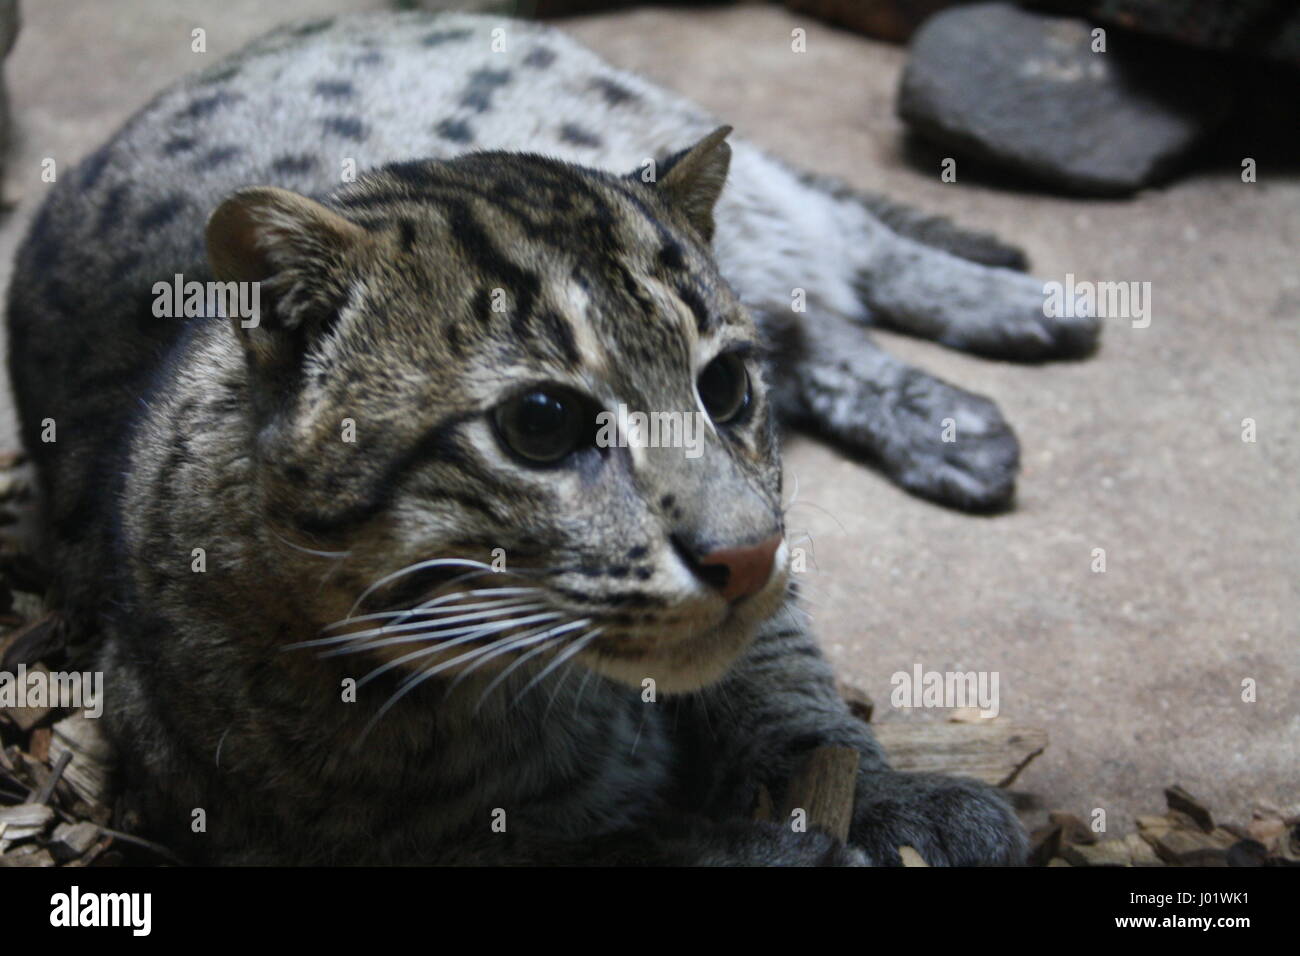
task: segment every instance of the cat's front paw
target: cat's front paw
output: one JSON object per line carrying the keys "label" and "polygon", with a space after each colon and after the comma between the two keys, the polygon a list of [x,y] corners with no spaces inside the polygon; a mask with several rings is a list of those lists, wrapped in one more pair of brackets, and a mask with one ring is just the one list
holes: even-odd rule
{"label": "cat's front paw", "polygon": [[1019,442],[993,401],[947,384],[918,370],[910,370],[885,399],[883,412],[890,417],[885,441],[878,449],[884,468],[906,489],[928,499],[977,511],[995,510],[1008,506],[1013,495],[1019,463]]}
{"label": "cat's front paw", "polygon": [[865,778],[859,785],[850,843],[864,850],[874,865],[900,865],[899,846],[912,846],[930,866],[1023,865],[1027,852],[1027,835],[1001,792],[971,779],[938,775],[885,772]]}

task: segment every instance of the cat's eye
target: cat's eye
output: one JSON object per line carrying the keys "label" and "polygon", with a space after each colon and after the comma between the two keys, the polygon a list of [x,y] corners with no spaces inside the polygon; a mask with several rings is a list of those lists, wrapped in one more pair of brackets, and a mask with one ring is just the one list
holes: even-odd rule
{"label": "cat's eye", "polygon": [[751,403],[751,383],[746,365],[740,356],[729,352],[715,357],[702,371],[697,382],[697,389],[705,410],[716,424],[724,424],[739,418]]}
{"label": "cat's eye", "polygon": [[528,391],[498,406],[493,417],[498,436],[508,450],[533,463],[554,464],[589,442],[594,421],[589,403],[570,391],[558,388],[542,388]]}

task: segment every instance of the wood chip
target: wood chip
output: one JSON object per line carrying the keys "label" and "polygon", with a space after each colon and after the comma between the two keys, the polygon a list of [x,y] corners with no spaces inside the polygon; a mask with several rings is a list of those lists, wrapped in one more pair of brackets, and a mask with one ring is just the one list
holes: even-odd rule
{"label": "wood chip", "polygon": [[1197,828],[1177,828],[1171,827],[1164,830],[1144,830],[1141,835],[1152,847],[1158,856],[1169,865],[1186,866],[1227,866],[1227,851],[1236,840],[1225,839],[1217,834],[1207,834]]}
{"label": "wood chip", "polygon": [[1062,843],[1062,827],[1058,824],[1051,823],[1035,829],[1030,835],[1030,849],[1028,858],[1030,866],[1042,866],[1047,865],[1051,859],[1060,855],[1060,850]]}
{"label": "wood chip", "polygon": [[806,812],[808,825],[817,827],[843,841],[847,841],[852,818],[858,770],[861,757],[857,750],[851,748],[824,746],[813,750],[791,778],[780,819],[788,820],[795,809],[802,809]]}
{"label": "wood chip", "polygon": [[81,822],[79,823],[61,823],[56,826],[48,847],[57,860],[68,861],[82,856],[94,846],[100,835],[100,828],[93,823]]}
{"label": "wood chip", "polygon": [[0,867],[54,867],[56,863],[51,853],[45,849],[20,847],[0,855]]}
{"label": "wood chip", "polygon": [[[53,712],[54,708],[47,706],[7,706],[0,708],[0,712],[22,732],[26,734]],[[38,663],[27,667],[27,675],[41,674],[46,675],[40,679],[48,682],[48,671],[42,664]]]}
{"label": "wood chip", "polygon": [[57,612],[47,612],[11,633],[8,638],[0,668],[11,673],[15,672],[19,663],[27,664],[29,672],[39,665],[38,661],[55,659],[66,650],[67,628],[64,618]]}
{"label": "wood chip", "polygon": [[917,850],[910,846],[900,846],[898,849],[901,860],[904,867],[928,867],[929,865],[922,857]]}
{"label": "wood chip", "polygon": [[1132,860],[1131,852],[1125,841],[1116,839],[1099,842],[1091,845],[1064,845],[1061,850],[1061,856],[1072,865],[1093,867],[1106,866],[1129,866]]}
{"label": "wood chip", "polygon": [[49,749],[52,732],[49,727],[41,727],[32,731],[29,743],[29,750],[33,759],[44,762],[49,760]]}
{"label": "wood chip", "polygon": [[1044,751],[1048,741],[1046,732],[999,719],[970,723],[955,723],[921,720],[896,721],[872,725],[875,734],[895,770],[934,772],[970,776],[995,786],[1008,786],[1031,761]]}
{"label": "wood chip", "polygon": [[1215,829],[1215,825],[1208,809],[1184,789],[1176,785],[1165,789],[1165,794],[1167,805],[1170,810],[1182,812],[1190,818],[1204,831],[1208,833]]}
{"label": "wood chip", "polygon": [[114,760],[112,747],[102,729],[102,719],[87,718],[83,713],[76,713],[53,724],[49,758],[57,761],[65,752],[72,753],[72,759],[63,777],[76,795],[93,805],[108,805],[112,804],[111,779]]}
{"label": "wood chip", "polygon": [[1133,866],[1138,867],[1149,867],[1164,866],[1163,862],[1148,843],[1138,833],[1131,833],[1124,838]]}
{"label": "wood chip", "polygon": [[55,813],[50,807],[40,804],[26,803],[0,809],[0,823],[5,825],[3,841],[11,843],[37,836],[43,833],[54,819]]}
{"label": "wood chip", "polygon": [[996,719],[995,717],[987,717],[981,709],[977,707],[963,707],[953,709],[947,718],[949,722],[956,723],[979,723],[985,721]]}
{"label": "wood chip", "polygon": [[874,713],[874,703],[868,694],[860,688],[843,682],[838,682],[837,689],[839,694],[845,701],[853,715],[864,722],[870,722]]}
{"label": "wood chip", "polygon": [[1078,845],[1091,845],[1098,842],[1098,835],[1080,818],[1076,815],[1059,811],[1055,811],[1049,814],[1049,820],[1062,828],[1061,844]]}

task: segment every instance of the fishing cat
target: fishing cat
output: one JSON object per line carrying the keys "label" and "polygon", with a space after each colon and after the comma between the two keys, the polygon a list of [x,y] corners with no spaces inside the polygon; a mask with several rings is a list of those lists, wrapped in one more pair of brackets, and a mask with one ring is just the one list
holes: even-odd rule
{"label": "fishing cat", "polygon": [[[909,489],[976,507],[1006,500],[1015,471],[1016,441],[990,402],[947,386],[875,350],[860,326],[873,318],[987,354],[1040,358],[1086,348],[1097,332],[1090,320],[1045,320],[1039,284],[1017,272],[1014,249],[792,171],[726,132],[690,103],[601,61],[554,29],[490,17],[405,14],[345,17],[281,30],[159,96],[52,189],[19,253],[9,299],[10,365],[26,442],[39,467],[61,603],[72,621],[97,625],[108,721],[129,781],[146,791],[149,826],[192,859],[220,862],[715,863],[893,863],[908,844],[933,863],[1010,863],[1022,858],[1024,834],[999,794],[972,781],[890,771],[867,727],[846,712],[793,593],[784,538],[776,421],[802,422],[873,454]],[[821,743],[856,747],[862,760],[850,845],[748,818],[761,784],[778,796],[800,756]],[[598,441],[593,422],[618,405],[703,421],[701,454],[634,441]],[[255,313],[213,296],[170,302],[181,280],[254,291]],[[938,440],[944,417],[956,419],[958,442]],[[790,309],[794,286],[806,290],[807,311]]]}

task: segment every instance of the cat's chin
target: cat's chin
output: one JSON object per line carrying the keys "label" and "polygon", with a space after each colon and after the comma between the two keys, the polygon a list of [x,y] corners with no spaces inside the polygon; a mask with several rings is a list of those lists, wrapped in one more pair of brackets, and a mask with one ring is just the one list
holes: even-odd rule
{"label": "cat's chin", "polygon": [[720,680],[752,641],[760,625],[778,611],[784,599],[784,581],[774,582],[763,592],[730,609],[722,621],[693,634],[668,638],[633,656],[609,644],[595,643],[578,658],[590,669],[612,680],[640,689],[645,689],[647,679],[654,680],[655,691],[667,694],[685,694],[700,690]]}

